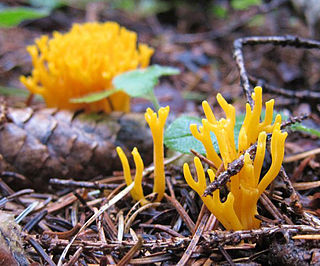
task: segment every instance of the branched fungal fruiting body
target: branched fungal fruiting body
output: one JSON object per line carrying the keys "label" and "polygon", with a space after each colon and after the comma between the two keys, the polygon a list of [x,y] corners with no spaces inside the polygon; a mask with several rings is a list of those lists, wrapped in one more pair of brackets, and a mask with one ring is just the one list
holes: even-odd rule
{"label": "branched fungal fruiting body", "polygon": [[163,197],[165,190],[165,184],[164,161],[164,151],[163,142],[164,128],[166,121],[170,109],[168,105],[166,108],[159,108],[158,115],[149,108],[147,110],[145,114],[145,118],[151,130],[154,146],[153,156],[154,162],[154,185],[153,192],[157,192],[157,201],[161,201]]}
{"label": "branched fungal fruiting body", "polygon": [[[148,108],[145,114],[145,118],[151,130],[154,146],[154,185],[153,192],[157,193],[157,201],[161,201],[163,197],[165,190],[165,183],[164,160],[164,155],[163,140],[164,128],[169,111],[169,106],[164,108],[160,108],[157,115],[152,109]],[[134,200],[139,201],[144,205],[149,202],[145,198],[142,187],[142,180],[144,167],[143,162],[137,149],[138,148],[134,148],[132,152],[133,157],[136,168],[136,173],[134,179],[135,184],[131,191],[131,195]],[[117,153],[120,158],[123,169],[125,181],[128,187],[132,182],[132,178],[130,172],[130,167],[126,156],[121,148],[117,146]]]}
{"label": "branched fungal fruiting body", "polygon": [[[204,111],[207,119],[203,119],[203,126],[197,131],[194,125],[190,125],[190,130],[195,137],[203,142],[207,152],[207,157],[216,164],[222,161],[227,173],[229,164],[241,157],[241,164],[240,171],[231,171],[231,181],[227,184],[229,191],[226,201],[221,203],[220,196],[220,189],[215,189],[212,193],[204,193],[207,186],[204,171],[200,161],[196,156],[195,163],[198,180],[196,183],[191,175],[188,164],[184,164],[184,175],[187,182],[199,195],[208,208],[226,228],[230,230],[251,229],[259,227],[260,223],[255,217],[257,213],[257,202],[260,196],[277,175],[281,167],[284,154],[284,142],[288,133],[282,133],[280,128],[281,120],[281,115],[277,116],[274,124],[272,124],[273,107],[274,101],[272,100],[266,103],[266,113],[264,121],[260,123],[260,118],[262,107],[262,88],[256,87],[253,96],[255,104],[253,110],[247,104],[247,110],[244,122],[240,131],[238,150],[236,150],[234,139],[235,113],[234,107],[226,102],[220,94],[216,98],[227,116],[217,121],[212,111],[207,102],[203,102]],[[259,182],[262,165],[264,160],[267,134],[265,132],[272,133],[271,142],[271,151],[272,163],[268,171]],[[221,158],[215,159],[217,153],[212,151],[213,147],[209,147],[208,143],[211,142],[210,132],[215,133],[220,150]],[[247,149],[256,142],[256,150],[254,159],[251,156],[251,149]],[[215,175],[213,170],[209,168],[208,173],[211,182],[215,181]],[[207,130],[209,133],[200,135]],[[209,157],[211,153],[211,160]]]}
{"label": "branched fungal fruiting body", "polygon": [[153,53],[153,49],[144,44],[137,45],[137,34],[128,30],[114,22],[99,23],[95,23],[74,24],[71,30],[64,34],[57,32],[53,32],[53,38],[50,39],[45,35],[35,41],[35,45],[28,46],[27,50],[31,55],[34,68],[30,77],[21,76],[20,80],[28,89],[32,93],[39,94],[43,96],[48,107],[55,107],[74,110],[79,109],[84,109],[89,112],[93,112],[102,110],[108,113],[114,110],[129,112],[130,108],[130,99],[128,95],[123,92],[118,92],[105,99],[95,102],[89,104],[85,103],[71,103],[69,99],[81,97],[90,93],[98,92],[112,89],[112,79],[119,74],[139,67],[143,68],[148,66],[150,58]]}
{"label": "branched fungal fruiting body", "polygon": [[[139,153],[136,147],[135,147],[132,152],[136,168],[136,172],[135,174],[134,181],[135,183],[133,188],[130,192],[133,199],[137,201],[141,201],[141,205],[145,205],[148,201],[145,199],[142,187],[142,181],[144,166],[143,162]],[[124,176],[127,186],[131,185],[132,181],[132,179],[130,171],[130,167],[126,156],[122,149],[119,147],[116,148],[117,152],[122,164],[123,168]]]}

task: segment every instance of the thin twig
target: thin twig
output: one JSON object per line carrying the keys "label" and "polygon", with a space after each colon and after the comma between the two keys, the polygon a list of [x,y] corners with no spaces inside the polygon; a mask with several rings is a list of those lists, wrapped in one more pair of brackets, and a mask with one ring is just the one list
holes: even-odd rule
{"label": "thin twig", "polygon": [[290,194],[290,201],[291,199],[290,205],[293,209],[295,211],[300,214],[304,214],[304,211],[300,202],[300,199],[298,194],[293,186],[291,181],[285,170],[283,166],[281,166],[279,174],[279,176],[283,181],[286,185]]}
{"label": "thin twig", "polygon": [[292,225],[294,224],[286,215],[281,213],[274,205],[272,202],[265,193],[262,193],[260,200],[268,210],[273,216],[276,220],[283,221],[284,221],[288,224]]}
{"label": "thin twig", "polygon": [[[309,225],[290,225],[282,224],[279,225],[264,227],[258,229],[237,231],[228,231],[216,230],[204,232],[203,233],[199,243],[204,247],[216,248],[218,244],[223,245],[232,245],[233,248],[242,241],[251,241],[254,243],[260,239],[269,238],[279,232],[289,236],[299,234],[318,234],[320,229],[320,224],[311,226]],[[68,240],[62,239],[50,238],[49,243],[44,240],[43,244],[47,246],[49,245],[51,250],[60,250],[65,247],[70,245],[74,251],[80,246],[84,247],[84,251],[105,251],[119,249],[120,247],[125,248],[130,248],[136,244],[136,242],[131,240],[125,240],[121,242],[117,241],[111,241],[104,243],[100,241],[84,240],[79,239],[76,243],[72,243]],[[175,237],[170,238],[166,238],[145,240],[142,245],[143,248],[150,251],[157,249],[162,249],[175,251],[178,250],[185,250],[186,245],[190,245],[191,237],[185,237],[181,238]]]}
{"label": "thin twig", "polygon": [[171,203],[176,209],[183,221],[184,221],[190,232],[194,232],[195,225],[188,214],[187,213],[181,205],[177,200],[171,197],[166,194],[164,194],[165,197],[167,201]]}
{"label": "thin twig", "polygon": [[256,214],[255,217],[256,218],[266,223],[266,224],[270,224],[268,225],[273,224],[271,225],[279,224],[279,220],[273,220],[258,214]]}
{"label": "thin twig", "polygon": [[222,187],[223,186],[229,181],[231,177],[239,173],[244,165],[244,155],[245,153],[249,153],[252,160],[254,157],[256,152],[257,144],[253,144],[237,159],[228,164],[228,168],[218,176],[217,176],[215,180],[208,185],[203,194],[203,197],[210,195],[217,189]]}
{"label": "thin twig", "polygon": [[192,233],[196,233],[194,232],[196,231],[200,224],[202,220],[203,215],[208,212],[208,210],[205,204],[202,204],[200,211],[198,215],[198,216],[194,229],[195,231]]}
{"label": "thin twig", "polygon": [[291,98],[296,98],[300,100],[309,101],[319,100],[320,98],[320,92],[316,91],[308,90],[291,90],[283,88],[276,87],[272,85],[267,83],[265,80],[256,78],[256,77],[249,75],[249,79],[250,81],[253,85],[262,86],[266,91],[277,94],[285,96]]}
{"label": "thin twig", "polygon": [[121,266],[128,265],[129,261],[132,259],[136,252],[137,252],[141,249],[143,241],[142,237],[140,236],[138,236],[138,240],[137,242],[126,254],[117,264],[117,266]]}
{"label": "thin twig", "polygon": [[56,265],[52,260],[50,257],[41,246],[36,240],[31,237],[28,237],[28,241],[31,245],[37,252],[50,266],[54,266]]}
{"label": "thin twig", "polygon": [[[240,73],[240,81],[246,96],[248,102],[253,106],[253,100],[251,95],[253,91],[251,86],[249,77],[246,70],[244,58],[243,53],[243,45],[253,45],[271,44],[279,46],[291,46],[296,48],[315,49],[313,48],[320,49],[320,42],[315,40],[308,39],[302,38],[295,36],[287,35],[289,36],[255,36],[236,39],[234,42],[234,52],[233,52],[236,63]],[[301,97],[310,99],[311,96],[314,99],[319,99],[319,95],[314,95],[311,93],[302,93]],[[316,96],[315,98],[312,96]]]}
{"label": "thin twig", "polygon": [[83,247],[79,247],[72,257],[70,259],[66,265],[67,266],[71,266],[75,264],[78,260],[83,250]]}
{"label": "thin twig", "polygon": [[138,226],[146,228],[152,228],[161,230],[173,236],[178,237],[183,237],[182,235],[172,229],[167,226],[159,224],[141,224]]}
{"label": "thin twig", "polygon": [[259,229],[236,231],[224,231],[216,230],[208,232],[205,232],[202,236],[206,243],[210,243],[211,248],[223,243],[225,245],[230,244],[234,246],[244,240],[248,241],[253,240],[254,242],[263,237],[270,237],[278,232],[282,232],[287,235],[296,234],[306,230],[310,234],[319,232],[320,228],[319,226],[297,225],[275,225],[277,226],[263,227]]}
{"label": "thin twig", "polygon": [[296,123],[300,123],[304,120],[310,117],[310,115],[308,114],[302,114],[302,115],[291,117],[290,116],[288,120],[281,123],[281,127],[279,128],[283,129]]}
{"label": "thin twig", "polygon": [[61,179],[53,178],[49,180],[49,183],[53,185],[57,185],[65,187],[77,187],[81,188],[100,189],[100,190],[107,189],[114,189],[118,187],[120,185],[118,184],[102,184],[98,182],[79,181],[75,181],[71,179],[65,180],[66,179]]}
{"label": "thin twig", "polygon": [[203,216],[200,223],[187,248],[185,252],[177,264],[177,266],[182,266],[186,265],[189,259],[197,245],[203,232],[207,220],[209,216],[209,212],[206,212]]}
{"label": "thin twig", "polygon": [[192,149],[190,151],[202,161],[206,163],[211,167],[216,170],[217,170],[217,166],[216,165],[215,166],[213,162],[201,154],[196,151]]}
{"label": "thin twig", "polygon": [[232,259],[228,253],[226,251],[221,245],[218,245],[218,248],[219,250],[226,259],[228,263],[232,266],[233,266],[237,265],[232,261]]}

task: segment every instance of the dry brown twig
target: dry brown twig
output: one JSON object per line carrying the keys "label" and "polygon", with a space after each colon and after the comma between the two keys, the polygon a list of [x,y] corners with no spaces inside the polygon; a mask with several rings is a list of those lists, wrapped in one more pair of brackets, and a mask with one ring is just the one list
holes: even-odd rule
{"label": "dry brown twig", "polygon": [[[242,241],[252,241],[253,244],[259,239],[269,238],[279,232],[281,232],[285,235],[292,237],[299,234],[310,235],[318,234],[320,229],[320,225],[316,226],[304,225],[289,225],[284,224],[280,225],[275,225],[259,228],[261,229],[234,231],[228,231],[216,230],[203,232],[199,244],[205,247],[215,248],[219,245],[225,246],[226,245],[230,245],[234,246],[238,244]],[[157,248],[165,250],[185,250],[186,246],[190,243],[192,237],[184,237],[182,238],[176,237],[164,238],[153,240],[144,240],[142,247],[143,248],[151,251]],[[81,246],[87,251],[92,251],[97,250],[101,251],[112,250],[120,247],[121,246],[125,248],[130,248],[136,244],[136,241],[129,240],[125,240],[121,242],[117,241],[109,241],[107,244],[100,241],[78,240],[70,245],[71,250],[75,250]],[[67,246],[70,242],[69,240],[53,238],[44,240],[43,245],[48,247],[52,250],[60,250]]]}
{"label": "dry brown twig", "polygon": [[[320,42],[315,40],[308,39],[302,38],[295,36],[287,35],[289,36],[254,36],[236,39],[234,42],[234,50],[233,54],[240,74],[240,81],[246,96],[248,102],[253,106],[253,101],[251,96],[253,91],[250,83],[250,79],[245,66],[245,62],[243,54],[243,46],[248,45],[254,46],[259,45],[270,44],[278,46],[289,46],[297,48],[310,49],[320,49]],[[320,100],[320,93],[309,90],[297,92],[292,91],[284,89],[276,88],[266,84],[264,81],[261,85],[267,90],[274,93],[281,94],[285,96],[294,97],[303,100]],[[252,76],[251,79],[252,83],[257,84],[262,82]]]}

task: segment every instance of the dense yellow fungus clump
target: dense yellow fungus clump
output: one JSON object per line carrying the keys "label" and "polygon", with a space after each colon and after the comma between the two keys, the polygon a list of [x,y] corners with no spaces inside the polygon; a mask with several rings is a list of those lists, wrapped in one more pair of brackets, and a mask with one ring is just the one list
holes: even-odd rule
{"label": "dense yellow fungus clump", "polygon": [[[238,149],[236,149],[234,139],[235,113],[235,108],[226,102],[222,96],[218,94],[217,99],[220,105],[226,114],[226,118],[217,120],[207,102],[203,102],[203,108],[207,118],[202,120],[202,125],[198,130],[196,125],[191,125],[190,129],[195,138],[203,142],[208,157],[218,168],[222,162],[226,170],[229,164],[245,152],[244,157],[244,165],[239,173],[231,177],[231,181],[228,185],[229,192],[225,201],[221,202],[219,189],[213,192],[213,195],[202,197],[207,186],[205,176],[205,172],[198,157],[194,159],[198,179],[197,183],[192,177],[187,163],[184,166],[184,175],[187,182],[200,196],[207,207],[228,230],[252,229],[259,227],[260,223],[254,216],[257,214],[257,202],[260,196],[277,175],[280,170],[284,154],[284,144],[287,134],[280,131],[281,116],[278,114],[273,125],[272,122],[274,99],[266,103],[266,112],[264,121],[260,122],[262,106],[262,91],[261,87],[256,87],[253,94],[254,104],[253,111],[247,103],[245,119],[240,131],[238,142]],[[271,144],[271,151],[272,163],[268,171],[260,181],[259,180],[264,159],[267,133],[272,133]],[[210,136],[210,131],[215,134],[219,146],[221,158],[216,152],[213,147]],[[244,151],[257,141],[257,148],[255,158],[252,160],[249,153]],[[209,168],[208,173],[211,183],[215,178],[215,174],[213,170]]]}
{"label": "dense yellow fungus clump", "polygon": [[[151,109],[149,107],[145,113],[145,118],[151,130],[154,146],[154,183],[153,192],[157,193],[157,201],[161,201],[163,197],[165,190],[165,184],[164,161],[164,155],[163,140],[164,128],[169,111],[169,106],[159,109],[158,114]],[[143,162],[137,148],[134,148],[132,152],[133,157],[136,168],[136,173],[134,179],[135,184],[131,191],[131,195],[134,200],[140,201],[142,205],[146,204],[148,202],[145,198],[142,187],[142,179],[144,167]],[[122,164],[125,180],[128,187],[132,182],[132,178],[130,172],[130,167],[126,156],[121,148],[117,146],[117,152]]]}
{"label": "dense yellow fungus clump", "polygon": [[74,24],[71,30],[64,34],[55,31],[51,40],[47,36],[43,36],[36,40],[34,45],[28,46],[27,49],[31,56],[34,68],[30,77],[21,76],[21,81],[32,93],[42,95],[44,98],[48,107],[55,107],[74,110],[81,109],[91,112],[103,110],[108,113],[114,110],[129,112],[130,108],[130,99],[128,95],[123,92],[118,92],[105,99],[93,103],[87,104],[71,103],[69,99],[78,98],[91,93],[112,89],[112,79],[119,74],[139,67],[144,68],[148,66],[151,57],[153,53],[153,49],[144,44],[137,45],[137,34],[124,28],[113,22],[108,22],[104,23],[96,23]]}

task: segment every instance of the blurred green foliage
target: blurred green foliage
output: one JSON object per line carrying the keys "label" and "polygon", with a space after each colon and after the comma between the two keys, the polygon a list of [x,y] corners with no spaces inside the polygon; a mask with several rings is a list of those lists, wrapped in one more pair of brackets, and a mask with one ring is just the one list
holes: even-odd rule
{"label": "blurred green foliage", "polygon": [[224,6],[219,4],[213,4],[211,7],[211,11],[215,16],[216,17],[220,19],[224,19],[226,18],[228,14],[228,10],[227,7]]}
{"label": "blurred green foliage", "polygon": [[48,16],[49,12],[47,10],[43,9],[38,9],[23,7],[7,7],[9,8],[4,8],[0,9],[0,27],[12,27],[16,26],[20,23],[25,20],[31,19],[35,19],[43,17]]}
{"label": "blurred green foliage", "polygon": [[255,5],[259,5],[262,4],[262,0],[232,0],[231,3],[232,8],[239,10],[244,10],[250,7]]}
{"label": "blurred green foliage", "polygon": [[107,2],[111,5],[112,8],[121,9],[130,12],[132,12],[140,16],[144,17],[152,15],[169,10],[171,6],[170,2],[158,0],[104,0]]}

